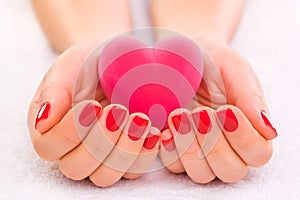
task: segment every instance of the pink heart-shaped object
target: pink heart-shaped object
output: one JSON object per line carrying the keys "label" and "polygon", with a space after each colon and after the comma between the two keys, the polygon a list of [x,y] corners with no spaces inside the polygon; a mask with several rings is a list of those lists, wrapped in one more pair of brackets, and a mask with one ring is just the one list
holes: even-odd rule
{"label": "pink heart-shaped object", "polygon": [[131,113],[136,112],[141,112],[147,114],[150,118],[153,126],[161,129],[165,127],[169,113],[177,108],[186,107],[194,96],[202,80],[203,68],[203,59],[200,50],[196,44],[186,37],[180,36],[173,36],[165,38],[154,45],[154,47],[149,47],[142,41],[132,36],[123,36],[111,40],[103,49],[98,61],[98,69],[101,88],[109,101],[115,103],[121,104],[127,107]]}

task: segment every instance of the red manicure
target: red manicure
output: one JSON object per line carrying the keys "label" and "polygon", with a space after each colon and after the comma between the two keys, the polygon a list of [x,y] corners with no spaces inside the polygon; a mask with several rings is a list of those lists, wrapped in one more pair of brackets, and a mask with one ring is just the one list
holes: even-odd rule
{"label": "red manicure", "polygon": [[169,151],[171,151],[175,150],[175,144],[174,139],[171,133],[169,133],[167,139],[162,140],[162,143],[165,149]]}
{"label": "red manicure", "polygon": [[181,113],[183,114],[177,115],[172,117],[172,121],[174,125],[174,126],[178,133],[182,134],[186,134],[190,132],[191,130],[190,122],[187,114],[185,113]]}
{"label": "red manicure", "polygon": [[224,128],[227,132],[231,132],[235,131],[238,127],[238,121],[233,111],[229,108],[228,109],[217,112],[217,116],[219,119]]}
{"label": "red manicure", "polygon": [[114,132],[118,130],[120,126],[123,122],[127,113],[127,111],[119,107],[115,106],[113,106],[109,112],[107,116],[106,123],[106,127],[109,131]]}
{"label": "red manicure", "polygon": [[266,125],[267,126],[273,130],[275,133],[277,137],[277,130],[275,129],[270,121],[268,116],[266,112],[264,111],[262,111],[261,114],[261,116]]}
{"label": "red manicure", "polygon": [[96,119],[98,115],[101,111],[101,107],[98,106],[91,103],[90,103],[85,106],[85,107],[82,111],[79,117],[79,121],[82,126],[87,127],[91,125]]}
{"label": "red manicure", "polygon": [[138,116],[135,116],[133,119],[131,124],[128,130],[128,136],[131,140],[136,141],[140,139],[143,135],[145,130],[148,125],[149,121],[148,120]]}
{"label": "red manicure", "polygon": [[211,127],[211,121],[207,111],[206,110],[202,110],[202,111],[195,113],[192,114],[192,117],[195,124],[199,132],[199,133],[204,134],[208,133],[210,131]]}
{"label": "red manicure", "polygon": [[48,118],[50,109],[50,105],[49,102],[45,102],[40,109],[37,115],[35,122],[35,129],[40,121]]}
{"label": "red manicure", "polygon": [[147,136],[147,137],[144,142],[143,146],[145,147],[143,148],[149,149],[149,150],[155,147],[156,144],[159,139],[159,135],[154,135],[151,133],[150,132]]}

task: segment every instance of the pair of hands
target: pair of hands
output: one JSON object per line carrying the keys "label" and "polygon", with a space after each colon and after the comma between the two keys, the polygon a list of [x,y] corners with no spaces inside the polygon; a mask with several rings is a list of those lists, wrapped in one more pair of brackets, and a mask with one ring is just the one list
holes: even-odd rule
{"label": "pair of hands", "polygon": [[[168,128],[161,133],[157,128],[151,126],[151,122],[146,115],[139,113],[129,114],[126,108],[120,105],[109,105],[99,87],[97,79],[97,72],[84,69],[85,59],[94,47],[89,46],[73,47],[62,54],[47,73],[36,93],[29,109],[28,120],[33,145],[38,154],[45,160],[58,160],[59,168],[64,175],[75,180],[79,180],[89,177],[92,182],[98,186],[105,187],[113,184],[122,178],[134,179],[146,172],[159,153],[165,168],[175,173],[186,172],[191,179],[198,183],[208,183],[216,177],[225,182],[233,182],[242,178],[247,173],[247,166],[261,166],[269,160],[272,154],[272,144],[270,140],[278,136],[267,116],[267,109],[262,90],[255,75],[247,62],[227,45],[217,44],[199,39],[207,51],[213,63],[207,57],[205,65],[213,65],[217,68],[204,67],[204,80],[198,90],[196,105],[191,109],[176,109],[168,116]],[[88,65],[96,65],[97,52],[94,57]]]}

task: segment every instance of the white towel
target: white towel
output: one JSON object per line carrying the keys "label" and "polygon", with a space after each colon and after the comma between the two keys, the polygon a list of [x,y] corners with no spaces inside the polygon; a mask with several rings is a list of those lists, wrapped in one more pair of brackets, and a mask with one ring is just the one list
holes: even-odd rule
{"label": "white towel", "polygon": [[[121,181],[112,187],[104,189],[98,188],[88,181],[72,181],[64,177],[59,171],[56,164],[44,161],[37,156],[32,147],[27,128],[26,116],[28,107],[32,97],[42,77],[57,56],[50,47],[39,26],[31,7],[31,1],[25,0],[0,1],[0,122],[1,126],[0,131],[0,199],[61,199],[65,200],[82,199],[195,199],[300,199],[300,155],[300,132],[298,128],[300,120],[300,80],[299,76],[300,72],[299,56],[300,52],[300,2],[293,0],[276,0],[248,1],[247,7],[238,32],[232,44],[235,48],[250,61],[259,77],[264,88],[272,115],[273,120],[278,128],[279,136],[274,142],[274,155],[271,161],[264,167],[257,169],[251,169],[246,177],[238,183],[228,184],[216,181],[206,185],[198,185],[194,183],[185,175],[175,175],[163,170],[146,175],[134,181]],[[137,18],[135,22],[136,26],[143,26],[150,22],[147,16]],[[133,1],[133,11],[141,7],[147,8],[147,2],[140,5]],[[135,15],[142,15],[138,11],[134,11]]]}

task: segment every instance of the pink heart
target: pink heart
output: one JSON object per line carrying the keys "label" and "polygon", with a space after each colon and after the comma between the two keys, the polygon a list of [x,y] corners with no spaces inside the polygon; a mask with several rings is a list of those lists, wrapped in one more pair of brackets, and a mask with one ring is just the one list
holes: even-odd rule
{"label": "pink heart", "polygon": [[160,129],[164,128],[167,122],[167,118],[170,112],[177,108],[186,107],[194,96],[202,80],[203,68],[203,59],[200,50],[196,44],[186,37],[180,36],[173,36],[165,38],[154,45],[154,47],[148,47],[145,43],[133,36],[123,36],[111,40],[103,49],[98,61],[98,71],[100,80],[100,84],[106,96],[111,103],[116,103],[121,104],[127,107],[131,113],[136,112],[142,112],[148,115],[151,119],[152,125]]}

